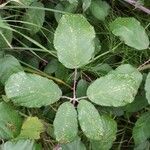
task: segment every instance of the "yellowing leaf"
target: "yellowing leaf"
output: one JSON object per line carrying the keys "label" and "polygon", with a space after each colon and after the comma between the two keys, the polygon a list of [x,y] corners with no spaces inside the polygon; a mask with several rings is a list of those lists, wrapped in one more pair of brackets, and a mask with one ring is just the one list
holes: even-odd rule
{"label": "yellowing leaf", "polygon": [[17,138],[32,139],[39,139],[40,137],[40,132],[41,134],[44,130],[44,127],[41,121],[42,120],[40,120],[36,117],[28,117],[23,124],[21,129],[21,133],[20,134]]}

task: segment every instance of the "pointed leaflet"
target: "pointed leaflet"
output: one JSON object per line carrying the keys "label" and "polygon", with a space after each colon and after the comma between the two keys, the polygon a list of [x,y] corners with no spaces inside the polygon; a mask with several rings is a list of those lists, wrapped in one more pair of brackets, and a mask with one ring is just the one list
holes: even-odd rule
{"label": "pointed leaflet", "polygon": [[146,82],[145,85],[146,97],[148,101],[149,105],[150,103],[150,72],[147,76]]}
{"label": "pointed leaflet", "polygon": [[119,66],[115,71],[113,71],[107,75],[98,79],[92,83],[89,87],[87,91],[87,95],[90,100],[95,103],[99,105],[108,106],[115,106],[113,107],[123,106],[129,103],[133,102],[134,99],[139,87],[142,80],[142,76],[140,72],[135,68],[130,65],[127,64]]}
{"label": "pointed leaflet", "polygon": [[0,82],[4,85],[5,83],[12,74],[15,73],[22,71],[23,71],[23,69],[17,59],[11,55],[5,55],[5,56],[0,58]]}
{"label": "pointed leaflet", "polygon": [[77,113],[73,105],[69,102],[66,102],[62,104],[59,108],[56,114],[56,116],[54,122],[54,131],[56,138],[56,140],[60,143],[67,143],[72,141],[76,138],[78,129],[77,118]]}
{"label": "pointed leaflet", "polygon": [[22,122],[23,121],[21,117],[17,112],[17,111],[14,110],[13,107],[12,107],[9,105],[3,102],[1,102],[0,105],[0,139],[8,139],[6,140],[14,138],[19,134],[21,128]]}
{"label": "pointed leaflet", "polygon": [[81,100],[78,105],[78,109],[77,107],[78,113],[78,117],[79,123],[81,127],[82,130],[87,137],[94,140],[98,140],[102,139],[102,138],[104,134],[103,126],[102,123],[102,119],[101,121],[100,116],[98,112],[94,106],[95,105],[93,105],[89,102],[85,100]]}
{"label": "pointed leaflet", "polygon": [[45,17],[45,13],[44,6],[41,2],[35,2],[31,4],[31,7],[39,7],[44,9],[32,9],[32,8],[27,10],[24,16],[23,17],[23,21],[28,22],[28,24],[25,23],[24,26],[30,30],[28,31],[32,34],[35,34],[40,30],[43,25]]}
{"label": "pointed leaflet", "polygon": [[149,41],[148,36],[145,31],[145,29],[141,26],[139,21],[132,17],[128,17],[124,18],[119,17],[113,21],[110,25],[110,29],[114,35],[119,36],[125,43],[126,44],[131,47],[136,48],[134,49],[140,50],[147,49],[149,46]]}
{"label": "pointed leaflet", "polygon": [[3,21],[0,15],[0,48],[5,48],[9,47],[9,44],[11,44],[13,36],[13,34],[11,30],[5,28],[10,28],[9,24]]}
{"label": "pointed leaflet", "polygon": [[89,23],[84,16],[77,14],[66,14],[60,19],[59,24],[55,32],[54,41],[54,45],[57,51],[59,61],[66,67],[69,68],[78,68],[82,66],[87,64],[91,58],[94,52],[94,43],[95,33],[94,29]]}
{"label": "pointed leaflet", "polygon": [[106,20],[105,19],[109,13],[110,6],[109,5],[106,1],[96,0],[92,0],[91,7],[90,5],[90,10],[94,17],[98,19],[104,21],[102,20]]}
{"label": "pointed leaflet", "polygon": [[59,100],[62,94],[62,93],[58,86],[52,81],[38,75],[32,74],[25,74],[24,72],[20,72],[12,75],[11,76],[6,83],[5,87],[5,91],[8,98],[9,98],[16,104],[20,106],[31,107],[39,107],[49,105]]}
{"label": "pointed leaflet", "polygon": [[145,113],[139,118],[135,124],[134,128],[133,129],[133,137],[135,144],[135,145],[139,145],[144,142],[150,138],[150,112],[147,112]]}
{"label": "pointed leaflet", "polygon": [[40,137],[40,133],[44,131],[44,127],[41,121],[42,120],[40,120],[36,117],[28,117],[23,124],[21,130],[20,135],[16,138],[19,139],[39,139]]}
{"label": "pointed leaflet", "polygon": [[42,146],[38,144],[37,144],[32,140],[20,140],[16,141],[9,141],[1,145],[0,146],[0,150],[42,150]]}

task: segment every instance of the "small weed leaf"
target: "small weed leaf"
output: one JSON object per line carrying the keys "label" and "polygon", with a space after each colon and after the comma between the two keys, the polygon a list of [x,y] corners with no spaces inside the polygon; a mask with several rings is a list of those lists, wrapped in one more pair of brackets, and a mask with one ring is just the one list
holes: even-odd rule
{"label": "small weed leaf", "polygon": [[28,117],[24,122],[22,126],[21,131],[18,137],[16,138],[19,139],[32,139],[30,140],[39,139],[40,137],[40,133],[44,131],[44,127],[41,121],[42,120],[40,120],[36,117]]}

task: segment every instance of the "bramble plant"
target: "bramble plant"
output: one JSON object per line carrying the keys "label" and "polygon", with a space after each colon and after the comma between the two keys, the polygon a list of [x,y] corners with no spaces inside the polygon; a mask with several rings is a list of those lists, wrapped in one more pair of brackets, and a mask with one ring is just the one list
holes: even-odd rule
{"label": "bramble plant", "polygon": [[[121,1],[91,0],[58,0],[54,1],[22,0],[6,0],[1,3],[0,8],[0,136],[1,142],[0,149],[5,150],[84,150],[134,149],[137,150],[149,150],[150,146],[150,110],[149,106],[150,102],[150,75],[149,70],[150,66],[149,27],[149,17],[150,13],[148,7],[150,4],[140,0],[136,2],[128,0]],[[139,9],[133,10],[130,4]]]}

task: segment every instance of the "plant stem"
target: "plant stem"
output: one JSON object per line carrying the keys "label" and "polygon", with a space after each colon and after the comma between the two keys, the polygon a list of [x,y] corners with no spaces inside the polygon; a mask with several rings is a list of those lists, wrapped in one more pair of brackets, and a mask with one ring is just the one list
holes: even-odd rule
{"label": "plant stem", "polygon": [[150,15],[150,9],[147,8],[141,5],[137,4],[138,3],[134,0],[123,0],[126,2],[132,5],[136,8],[137,8],[146,13]]}
{"label": "plant stem", "polygon": [[77,100],[86,99],[89,97],[85,96],[83,97],[77,98]]}
{"label": "plant stem", "polygon": [[138,70],[141,71],[146,70],[144,69],[149,69],[150,67],[150,59],[148,60],[138,67]]}
{"label": "plant stem", "polygon": [[71,102],[72,98],[65,96],[61,96],[61,98],[70,100]]}
{"label": "plant stem", "polygon": [[77,69],[75,67],[74,78],[73,91],[73,99],[76,99],[76,84],[77,80],[76,82],[77,78]]}
{"label": "plant stem", "polygon": [[76,101],[77,101],[76,94],[76,89],[77,75],[77,68],[75,68],[74,75],[73,88],[73,97],[72,100],[74,106]]}
{"label": "plant stem", "polygon": [[91,63],[103,56],[112,52],[118,48],[123,42],[121,40],[121,42],[117,44],[113,49],[112,47],[112,50],[107,51],[99,55],[92,59],[89,63]]}

